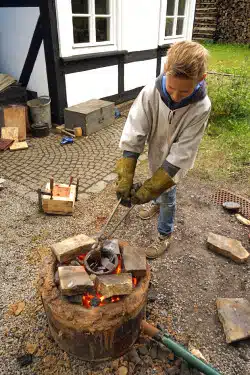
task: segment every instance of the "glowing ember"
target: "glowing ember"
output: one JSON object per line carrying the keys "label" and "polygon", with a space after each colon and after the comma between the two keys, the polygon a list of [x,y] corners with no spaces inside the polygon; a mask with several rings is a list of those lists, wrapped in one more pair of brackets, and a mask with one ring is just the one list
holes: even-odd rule
{"label": "glowing ember", "polygon": [[135,286],[136,286],[138,282],[137,278],[135,277],[132,278],[133,284]]}
{"label": "glowing ember", "polygon": [[120,274],[122,271],[121,263],[121,259],[122,258],[118,257],[118,265],[116,269],[113,273],[116,274]]}
{"label": "glowing ember", "polygon": [[82,254],[77,257],[79,259],[77,260],[83,261],[85,259],[86,255],[87,254]]}
{"label": "glowing ember", "polygon": [[95,295],[96,296],[89,294],[85,294],[87,295],[83,295],[82,300],[84,306],[88,308],[92,307],[91,304],[91,300],[95,298],[99,299],[100,300],[100,304],[99,302],[98,306],[101,306],[105,304],[106,303],[105,298],[105,297],[99,294]]}
{"label": "glowing ember", "polygon": [[[113,303],[118,302],[120,299],[120,297],[116,296],[111,297],[111,301],[110,299],[105,299],[105,297],[99,294],[96,295],[96,296],[88,294],[84,295],[83,294],[82,301],[83,305],[88,308],[99,306],[102,306],[110,302],[110,301]],[[92,305],[92,301],[95,300],[94,302],[99,299],[100,301],[97,305],[95,304]]]}
{"label": "glowing ember", "polygon": [[[117,302],[121,300],[121,297],[117,296],[113,296],[110,298],[104,298],[106,297],[97,293],[94,295],[87,293],[87,294],[82,296],[82,303],[86,308],[90,308],[100,306],[102,306],[109,303],[113,303]],[[116,269],[111,273],[115,274],[119,274],[122,273],[122,261],[121,256],[118,256],[118,265]],[[84,267],[83,263],[85,258],[87,254],[81,254],[76,257],[76,258],[80,264]],[[134,276],[132,279],[133,286],[136,287],[138,283],[138,279]]]}
{"label": "glowing ember", "polygon": [[117,296],[113,296],[112,298],[111,296],[111,302],[114,303],[112,302],[117,302],[121,299]]}

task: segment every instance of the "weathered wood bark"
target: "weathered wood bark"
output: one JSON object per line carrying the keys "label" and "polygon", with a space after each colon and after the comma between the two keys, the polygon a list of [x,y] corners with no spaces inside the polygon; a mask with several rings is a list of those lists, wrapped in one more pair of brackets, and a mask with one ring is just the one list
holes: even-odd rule
{"label": "weathered wood bark", "polygon": [[40,290],[50,329],[52,335],[55,340],[62,349],[86,361],[99,361],[118,357],[126,353],[139,337],[141,322],[144,319],[150,275],[149,267],[147,270],[146,276],[141,279],[136,287],[131,294],[123,298],[118,302],[88,309],[81,306],[70,303],[63,298],[54,281],[54,274],[56,266],[56,257],[52,254],[45,260],[40,281],[41,288]]}

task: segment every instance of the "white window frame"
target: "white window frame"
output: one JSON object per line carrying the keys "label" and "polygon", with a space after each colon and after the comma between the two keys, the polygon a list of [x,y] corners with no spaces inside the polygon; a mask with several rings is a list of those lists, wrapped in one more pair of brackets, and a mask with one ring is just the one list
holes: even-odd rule
{"label": "white window frame", "polygon": [[[60,57],[67,57],[75,55],[88,54],[115,51],[121,49],[121,0],[110,0],[110,41],[99,42],[95,42],[95,17],[93,8],[95,5],[94,0],[89,0],[89,4],[91,7],[88,15],[84,14],[72,14],[71,0],[56,0],[57,20],[60,51]],[[73,33],[73,16],[75,17],[90,16],[90,42],[86,43],[75,43]],[[97,17],[103,17],[107,18],[107,15],[97,15]]]}
{"label": "white window frame", "polygon": [[[95,0],[88,0],[88,4],[89,12],[88,14],[73,14],[72,12],[72,23],[73,21],[73,17],[79,18],[84,17],[89,18],[89,30],[90,42],[82,43],[74,43],[72,48],[87,47],[96,46],[115,45],[114,19],[115,17],[115,1],[113,0],[109,0],[109,14],[95,14]],[[97,17],[100,18],[104,18],[109,19],[109,23],[110,39],[109,41],[100,42],[96,42],[96,28],[95,21]]]}
{"label": "white window frame", "polygon": [[[167,0],[161,0],[160,15],[159,39],[159,45],[170,44],[179,41],[183,40],[192,39],[192,33],[194,17],[195,9],[195,0],[186,0],[185,11],[183,16],[178,16],[178,10],[179,0],[175,0],[175,4],[174,15],[168,17],[174,19],[173,28],[174,34],[170,36],[165,36],[165,29],[167,14],[166,16],[167,6]],[[184,18],[183,29],[183,33],[180,35],[176,35],[175,32],[176,32],[177,18]]]}

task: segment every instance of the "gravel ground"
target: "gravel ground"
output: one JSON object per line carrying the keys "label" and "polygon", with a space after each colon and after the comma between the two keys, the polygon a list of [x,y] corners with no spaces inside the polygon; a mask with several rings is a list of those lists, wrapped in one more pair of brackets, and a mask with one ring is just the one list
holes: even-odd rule
{"label": "gravel ground", "polygon": [[[1,311],[0,340],[0,374],[9,375],[35,375],[42,374],[78,375],[117,374],[117,367],[128,363],[122,360],[96,365],[78,360],[60,350],[51,338],[37,288],[37,283],[43,259],[47,254],[52,243],[80,233],[92,234],[99,231],[105,219],[110,213],[115,202],[114,185],[109,185],[102,194],[92,196],[77,203],[75,214],[71,217],[59,217],[49,216],[39,213],[33,194],[27,196],[28,190],[7,180],[6,187],[0,194],[0,307]],[[206,186],[197,180],[187,178],[178,188],[177,202],[178,206],[174,240],[167,254],[156,260],[151,262],[153,288],[156,292],[156,301],[150,304],[147,310],[148,321],[152,323],[160,323],[177,339],[184,344],[196,347],[224,375],[250,375],[250,342],[246,341],[231,345],[226,344],[222,327],[217,316],[215,304],[217,297],[244,297],[250,299],[249,264],[239,265],[207,250],[205,240],[209,231],[228,236],[241,240],[245,248],[249,247],[247,227],[244,227],[220,208],[206,203],[204,197],[211,193],[212,187]],[[132,245],[148,246],[156,234],[156,217],[150,221],[139,221],[136,208],[116,234],[117,238],[127,241]],[[34,352],[32,364],[21,368],[16,358],[27,351]],[[16,317],[13,313],[13,304],[24,302],[21,313]],[[152,362],[144,374],[162,374]],[[143,179],[146,174],[143,163],[139,168],[138,178]]]}

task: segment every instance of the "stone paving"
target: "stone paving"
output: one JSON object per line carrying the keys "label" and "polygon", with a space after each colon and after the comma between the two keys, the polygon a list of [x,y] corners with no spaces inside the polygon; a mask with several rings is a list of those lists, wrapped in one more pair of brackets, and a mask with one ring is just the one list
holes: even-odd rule
{"label": "stone paving", "polygon": [[43,138],[28,138],[27,140],[29,147],[27,150],[17,151],[6,151],[0,154],[0,177],[6,178],[23,186],[26,191],[35,192],[39,187],[43,187],[50,177],[54,177],[55,182],[67,183],[71,175],[75,178],[79,176],[80,180],[79,193],[97,193],[103,189],[109,182],[114,180],[116,176],[113,172],[115,167],[116,161],[120,156],[119,141],[125,121],[125,116],[115,120],[113,124],[88,137],[76,138],[74,143],[62,146],[60,145],[61,135],[53,134]]}

